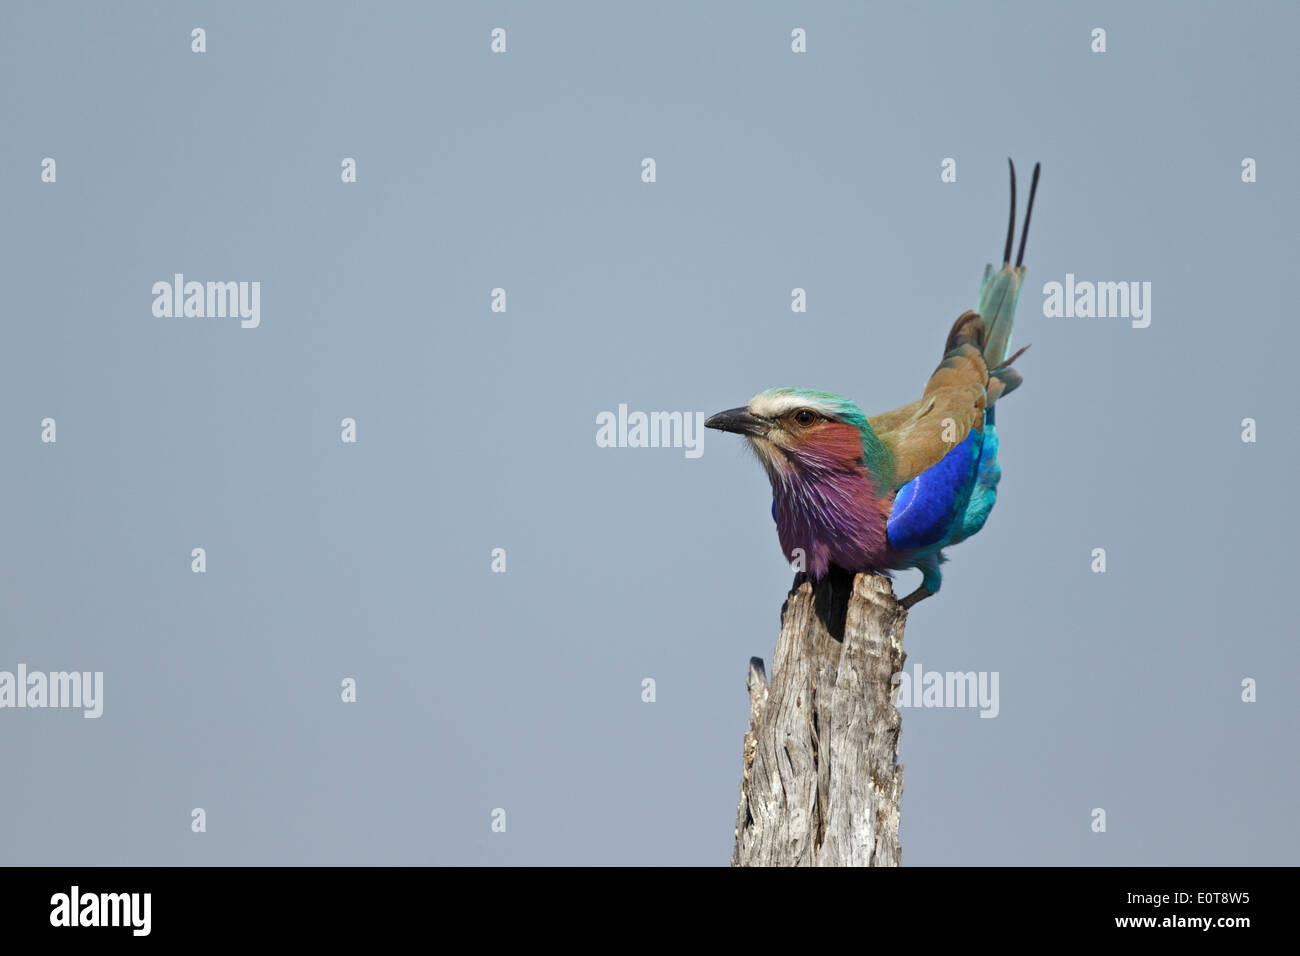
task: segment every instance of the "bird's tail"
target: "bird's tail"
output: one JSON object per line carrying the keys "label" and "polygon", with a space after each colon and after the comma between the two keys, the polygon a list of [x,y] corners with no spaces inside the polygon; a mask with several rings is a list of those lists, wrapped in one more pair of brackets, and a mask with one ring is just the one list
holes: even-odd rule
{"label": "bird's tail", "polygon": [[986,266],[980,289],[977,310],[984,322],[985,332],[982,353],[990,375],[986,405],[991,420],[993,405],[998,398],[1011,392],[1021,384],[1023,376],[1010,365],[1025,351],[1024,347],[1007,358],[1021,285],[1026,271],[1023,261],[1031,214],[1040,172],[1040,164],[1035,164],[1024,223],[1014,267],[1011,262],[1016,213],[1016,184],[1014,164],[1009,159],[1011,194],[1010,215],[1001,269],[995,272],[992,263]]}

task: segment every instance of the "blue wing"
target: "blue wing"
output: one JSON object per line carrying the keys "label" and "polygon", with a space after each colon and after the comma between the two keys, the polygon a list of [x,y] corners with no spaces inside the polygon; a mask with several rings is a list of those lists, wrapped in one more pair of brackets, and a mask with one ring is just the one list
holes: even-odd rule
{"label": "blue wing", "polygon": [[896,551],[911,551],[928,547],[942,541],[954,528],[954,524],[967,510],[982,448],[983,433],[972,429],[964,440],[951,449],[941,460],[904,485],[896,494],[887,524],[887,536],[889,543]]}

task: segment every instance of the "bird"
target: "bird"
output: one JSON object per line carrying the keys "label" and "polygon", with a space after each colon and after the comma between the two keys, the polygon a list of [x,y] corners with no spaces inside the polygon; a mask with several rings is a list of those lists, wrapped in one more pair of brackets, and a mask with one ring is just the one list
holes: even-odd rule
{"label": "bird", "polygon": [[945,550],[981,531],[995,502],[1001,475],[994,405],[1022,384],[1022,375],[1011,365],[1029,346],[1007,357],[1018,299],[1026,271],[1022,261],[1042,164],[1035,164],[1016,260],[1011,259],[1016,220],[1016,180],[1014,163],[1009,158],[1011,209],[1001,269],[985,266],[974,310],[961,312],[945,340],[943,358],[929,378],[919,400],[868,418],[852,400],[826,391],[784,387],[768,389],[754,396],[746,405],[719,412],[704,421],[707,428],[743,435],[763,466],[773,491],[772,513],[783,553],[796,569],[819,581],[835,567],[850,573],[920,570],[922,584],[898,602],[907,609],[940,591]]}

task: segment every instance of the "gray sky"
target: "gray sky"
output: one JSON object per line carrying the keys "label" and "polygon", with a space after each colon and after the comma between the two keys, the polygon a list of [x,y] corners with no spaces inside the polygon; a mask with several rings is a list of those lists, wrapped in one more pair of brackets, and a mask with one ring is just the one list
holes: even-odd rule
{"label": "gray sky", "polygon": [[[1001,256],[1008,157],[1043,167],[1016,338],[1025,385],[999,407],[1004,483],[988,527],[951,553],[942,594],[913,611],[905,639],[910,667],[999,673],[999,716],[963,709],[904,710],[904,864],[1291,864],[1298,862],[1294,578],[1295,326],[1297,9],[1294,4],[996,4],[316,5],[22,4],[0,8],[0,263],[0,437],[9,451],[0,521],[0,670],[103,671],[103,712],[0,708],[0,816],[11,822],[0,862],[22,864],[726,864],[737,803],[749,655],[770,659],[789,573],[779,552],[762,470],[732,437],[707,433],[698,459],[679,448],[599,448],[595,416],[619,409],[713,413],[778,384],[835,390],[875,413],[918,396],[955,315],[973,306],[983,265]],[[260,281],[260,320],[154,317],[152,286],[178,273],[193,281]],[[1042,285],[1077,280],[1151,282],[1151,320],[1044,318]],[[507,29],[507,53],[489,52],[492,28]],[[357,159],[358,182],[340,182],[342,158]],[[790,52],[792,28],[807,29],[807,53]],[[1107,53],[1090,53],[1092,28],[1107,30]],[[939,182],[943,158],[957,159],[957,182]],[[357,443],[340,441],[342,418],[357,420]],[[1257,160],[1258,182],[1241,182],[1242,158]],[[206,29],[207,53],[191,53],[192,28]],[[192,548],[206,548],[207,572],[191,573]],[[492,548],[506,549],[507,573],[491,573]],[[807,290],[808,312],[790,312],[794,287]],[[1258,442],[1241,442],[1244,417],[1257,419]],[[1091,832],[1093,807],[1107,810],[1106,833]],[[1107,549],[1107,573],[1089,570],[1096,547]],[[507,312],[490,311],[492,289],[506,289]],[[641,182],[642,158],[656,159],[656,183]],[[57,420],[57,443],[40,441],[45,417]],[[345,677],[357,680],[357,702],[339,700]]]}

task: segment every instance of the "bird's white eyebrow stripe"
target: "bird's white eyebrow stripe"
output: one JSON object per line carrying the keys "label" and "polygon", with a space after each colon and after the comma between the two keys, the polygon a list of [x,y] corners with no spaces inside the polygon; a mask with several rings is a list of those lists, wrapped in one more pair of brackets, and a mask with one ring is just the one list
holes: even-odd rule
{"label": "bird's white eyebrow stripe", "polygon": [[830,418],[836,418],[836,411],[828,406],[810,397],[791,393],[761,393],[752,398],[748,404],[749,413],[762,417],[770,418],[777,417],[799,408],[809,408],[819,412]]}

